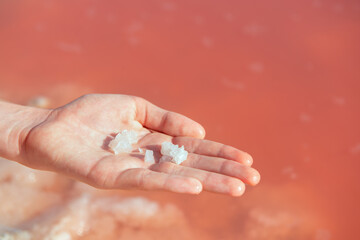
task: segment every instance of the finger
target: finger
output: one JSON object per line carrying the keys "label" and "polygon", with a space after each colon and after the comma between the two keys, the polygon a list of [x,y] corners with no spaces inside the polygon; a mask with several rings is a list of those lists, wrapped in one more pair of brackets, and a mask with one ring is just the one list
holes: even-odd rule
{"label": "finger", "polygon": [[186,136],[198,138],[205,138],[205,131],[203,127],[198,123],[180,114],[173,112],[168,111],[158,107],[146,100],[145,99],[136,97],[135,99],[136,103],[136,107],[137,111],[135,119],[141,123],[145,127],[173,136]]}
{"label": "finger", "polygon": [[151,169],[155,171],[187,177],[195,178],[199,180],[202,185],[204,190],[218,193],[229,194],[233,196],[239,196],[243,194],[245,190],[245,185],[241,180],[231,177],[223,175],[216,173],[209,172],[202,170],[192,168],[174,164],[169,162],[165,162],[158,164],[151,165]]}
{"label": "finger", "polygon": [[184,145],[185,149],[189,152],[197,154],[234,160],[245,165],[250,166],[252,165],[253,161],[252,157],[247,153],[233,147],[227,145],[212,141],[206,140],[187,137],[176,137],[172,140],[174,144],[176,144],[180,146]]}
{"label": "finger", "polygon": [[164,173],[155,172],[145,168],[143,168],[144,164],[143,160],[141,159],[124,154],[123,156],[111,156],[105,157],[98,161],[88,170],[86,175],[83,180],[91,185],[99,188],[112,189],[130,189],[132,188],[146,190],[164,190],[181,193],[199,194],[202,190],[202,184],[196,179],[189,177],[171,175]]}
{"label": "finger", "polygon": [[241,164],[237,162],[225,159],[224,158],[212,157],[190,153],[186,161],[185,161],[180,165],[184,166],[191,167],[221,174],[229,176],[238,178],[245,183],[253,186],[259,183],[260,179],[260,174],[254,169],[248,166]]}
{"label": "finger", "polygon": [[160,172],[155,172],[148,169],[140,168],[135,168],[133,169],[129,169],[121,173],[117,179],[114,186],[115,188],[128,189],[154,190],[165,190],[173,192],[181,193],[198,194],[202,191],[202,186],[199,180],[189,177],[173,175]]}

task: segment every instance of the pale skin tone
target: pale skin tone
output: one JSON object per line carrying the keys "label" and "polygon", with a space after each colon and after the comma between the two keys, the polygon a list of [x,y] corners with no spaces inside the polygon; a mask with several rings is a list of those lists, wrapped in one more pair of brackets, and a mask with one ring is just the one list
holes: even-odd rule
{"label": "pale skin tone", "polygon": [[[20,163],[32,168],[52,171],[66,175],[96,187],[107,189],[125,189],[162,190],[181,193],[199,194],[203,190],[235,196],[241,196],[245,190],[245,184],[256,185],[260,179],[259,173],[251,167],[253,161],[250,155],[236,148],[204,139],[205,131],[201,125],[183,115],[165,110],[156,106],[142,98],[132,96],[115,94],[90,94],[79,98],[68,104],[56,109],[41,109],[0,102],[0,156]],[[110,140],[119,132],[124,129],[136,131],[141,137],[131,153],[121,153],[115,156],[108,146]],[[184,147],[189,153],[188,159],[180,165],[168,162],[158,163],[160,156],[160,144],[165,141],[169,141]],[[144,153],[138,152],[138,148],[154,150],[156,164],[148,164],[144,162]]]}

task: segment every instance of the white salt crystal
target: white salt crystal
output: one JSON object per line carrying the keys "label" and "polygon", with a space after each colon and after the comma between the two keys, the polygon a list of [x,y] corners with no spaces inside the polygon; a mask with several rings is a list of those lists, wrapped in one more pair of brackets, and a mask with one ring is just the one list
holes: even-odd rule
{"label": "white salt crystal", "polygon": [[143,150],[140,148],[138,148],[139,152],[142,153],[143,153]]}
{"label": "white salt crystal", "polygon": [[135,131],[129,130],[131,131],[125,130],[124,130],[120,133],[128,139],[131,144],[137,143],[138,139],[137,141],[137,133]]}
{"label": "white salt crystal", "polygon": [[145,162],[153,164],[155,163],[154,154],[153,156],[153,151],[151,150],[146,150],[145,155]]}
{"label": "white salt crystal", "polygon": [[170,142],[163,142],[161,146],[161,153],[162,155],[166,155],[170,156],[170,152],[172,148],[173,144]]}
{"label": "white salt crystal", "polygon": [[[166,161],[170,161],[177,164],[180,164],[187,159],[188,153],[184,148],[184,146],[180,147],[177,145],[175,145],[170,142],[163,142],[161,148],[161,153],[163,156],[160,160],[162,162]],[[169,156],[167,157],[163,157],[165,156]]]}
{"label": "white salt crystal", "polygon": [[118,154],[122,152],[130,152],[132,149],[132,144],[137,143],[137,134],[136,132],[131,130],[130,131],[126,130],[121,131],[123,132],[117,134],[116,136],[109,144],[110,149],[112,149],[115,154]]}
{"label": "white salt crystal", "polygon": [[183,150],[181,151],[180,151],[173,157],[173,161],[177,164],[180,164],[187,159],[188,153],[187,151]]}

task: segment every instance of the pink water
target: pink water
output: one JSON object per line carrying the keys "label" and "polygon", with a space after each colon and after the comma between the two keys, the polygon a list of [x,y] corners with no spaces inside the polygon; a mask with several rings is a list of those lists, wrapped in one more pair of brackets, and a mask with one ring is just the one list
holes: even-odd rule
{"label": "pink water", "polygon": [[[131,216],[132,222],[108,214],[102,207],[91,213],[100,220],[87,222],[93,228],[72,235],[73,239],[91,239],[111,233],[106,239],[119,236],[123,239],[156,239],[161,236],[171,239],[189,238],[202,239],[358,239],[360,235],[358,225],[360,194],[359,182],[360,156],[360,0],[336,1],[290,1],[286,0],[230,1],[75,1],[46,0],[40,1],[0,1],[0,98],[25,104],[35,96],[46,96],[54,108],[85,93],[94,92],[131,94],[141,96],[165,108],[182,113],[202,123],[207,131],[207,138],[232,145],[251,153],[262,178],[260,186],[249,188],[243,197],[235,198],[208,193],[194,196],[150,192],[98,191],[83,188],[62,177],[29,172],[21,167],[6,164],[4,159],[0,165],[0,206],[8,206],[0,211],[0,224],[34,232],[49,232],[55,219],[74,214],[64,210],[82,199],[82,193],[90,194],[89,204],[84,207],[85,212],[114,196],[125,198],[140,196],[162,208],[171,203],[172,208],[145,220]],[[36,215],[45,218],[44,230],[35,230]],[[18,170],[38,180],[32,182],[15,176]],[[51,215],[54,208],[62,210],[61,217]],[[40,207],[37,203],[40,199],[49,199]],[[27,201],[18,201],[19,191]],[[155,226],[146,227],[154,221],[159,223]],[[171,228],[166,222],[173,217]],[[150,203],[139,201],[145,208]],[[112,227],[107,232],[102,226]]]}

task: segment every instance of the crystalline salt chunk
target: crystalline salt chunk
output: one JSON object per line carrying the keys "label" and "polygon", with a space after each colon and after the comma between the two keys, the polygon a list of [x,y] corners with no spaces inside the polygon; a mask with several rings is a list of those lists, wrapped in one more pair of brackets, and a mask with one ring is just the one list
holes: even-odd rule
{"label": "crystalline salt chunk", "polygon": [[130,152],[132,149],[132,144],[137,143],[137,133],[134,131],[123,130],[122,132],[117,134],[116,136],[109,144],[110,149],[112,149],[115,154],[118,154],[122,152]]}
{"label": "crystalline salt chunk", "polygon": [[[161,152],[163,156],[160,160],[160,162],[169,161],[174,162],[172,163],[180,164],[187,159],[188,153],[184,148],[184,146],[179,147],[178,145],[175,145],[170,142],[164,142],[162,143]],[[168,157],[163,157],[166,156]]]}
{"label": "crystalline salt chunk", "polygon": [[168,155],[169,157],[173,144],[170,142],[163,142],[161,146],[161,154],[164,155]]}
{"label": "crystalline salt chunk", "polygon": [[146,150],[145,155],[145,162],[153,164],[155,163],[154,154],[153,156],[153,151],[151,150]]}
{"label": "crystalline salt chunk", "polygon": [[187,159],[188,153],[188,152],[184,150],[182,151],[181,151],[176,155],[173,157],[173,161],[177,164],[180,164]]}
{"label": "crystalline salt chunk", "polygon": [[129,130],[131,131],[129,131],[125,129],[125,131],[124,129],[121,133],[122,137],[123,135],[130,143],[131,144],[137,143],[137,133],[134,131]]}

